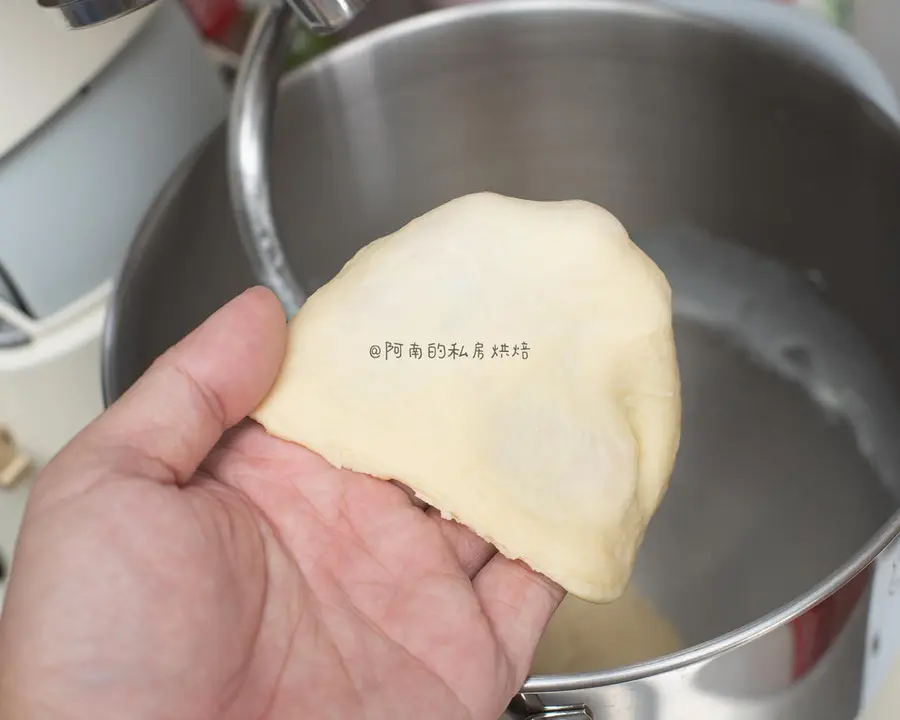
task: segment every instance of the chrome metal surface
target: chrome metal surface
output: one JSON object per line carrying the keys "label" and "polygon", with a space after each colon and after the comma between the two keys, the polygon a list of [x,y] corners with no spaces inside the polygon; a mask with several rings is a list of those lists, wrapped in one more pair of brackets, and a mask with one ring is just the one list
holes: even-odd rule
{"label": "chrome metal surface", "polygon": [[321,34],[329,34],[342,29],[348,25],[366,5],[367,0],[285,0],[312,31]]}
{"label": "chrome metal surface", "polygon": [[265,6],[259,9],[235,83],[229,126],[228,172],[233,206],[239,231],[257,278],[276,293],[290,318],[304,302],[306,296],[285,258],[271,206],[269,175],[272,118],[280,75],[299,17],[314,31],[325,34],[342,29],[365,5],[365,0],[291,0],[285,4]]}
{"label": "chrome metal surface", "polygon": [[526,720],[593,720],[591,714],[583,707],[577,708],[549,708],[543,711],[527,716]]}
{"label": "chrome metal surface", "polygon": [[289,7],[283,5],[260,7],[235,83],[228,127],[228,173],[233,207],[240,235],[258,280],[273,290],[281,301],[287,315],[291,317],[305,300],[305,295],[285,258],[271,207],[270,166],[269,158],[272,117],[279,76],[296,26],[296,17]]}
{"label": "chrome metal surface", "polygon": [[[268,180],[287,261],[309,293],[329,280],[362,245],[457,195],[485,189],[536,199],[585,198],[611,209],[668,274],[674,290],[685,405],[683,443],[671,487],[641,549],[633,583],[678,630],[688,649],[636,665],[580,675],[530,677],[509,716],[524,717],[554,707],[588,706],[594,717],[609,720],[674,720],[681,717],[846,720],[856,713],[871,563],[900,528],[899,447],[900,330],[891,312],[900,302],[900,136],[890,119],[829,72],[780,45],[651,3],[598,0],[506,1],[430,14],[367,34],[315,60],[281,83]],[[167,348],[242,289],[259,281],[229,210],[225,132],[222,128],[166,188],[130,252],[108,320],[104,366],[106,400],[117,397]]]}
{"label": "chrome metal surface", "polygon": [[[113,20],[152,4],[155,0],[36,0],[41,7],[57,11],[69,28],[78,29],[89,27]],[[366,5],[367,0],[271,0],[271,4],[261,6],[266,10],[277,8],[283,2],[315,32],[321,34],[329,34],[345,28]]]}
{"label": "chrome metal surface", "polygon": [[79,29],[97,25],[123,16],[152,4],[156,0],[36,0],[42,8],[56,10],[67,26],[71,29]]}

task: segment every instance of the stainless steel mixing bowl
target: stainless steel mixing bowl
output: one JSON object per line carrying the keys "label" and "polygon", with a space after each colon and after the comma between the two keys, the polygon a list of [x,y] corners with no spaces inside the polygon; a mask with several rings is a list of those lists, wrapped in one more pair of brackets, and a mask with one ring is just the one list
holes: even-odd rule
{"label": "stainless steel mixing bowl", "polygon": [[[894,311],[900,303],[900,135],[890,120],[837,77],[782,45],[649,3],[561,0],[477,5],[415,18],[359,37],[287,77],[280,89],[271,170],[274,210],[289,263],[308,292],[325,283],[360,246],[454,196],[483,189],[534,199],[586,198],[612,210],[670,277],[675,293],[679,352],[684,384],[684,439],[672,484],[639,555],[634,584],[677,628],[688,647],[683,652],[625,668],[573,676],[531,677],[509,710],[518,717],[560,707],[556,716],[639,720],[689,718],[775,718],[849,720],[858,706],[871,562],[898,530],[900,337]],[[168,184],[131,250],[110,311],[103,372],[108,401],[120,395],[159,354],[255,279],[231,217],[223,129]]]}

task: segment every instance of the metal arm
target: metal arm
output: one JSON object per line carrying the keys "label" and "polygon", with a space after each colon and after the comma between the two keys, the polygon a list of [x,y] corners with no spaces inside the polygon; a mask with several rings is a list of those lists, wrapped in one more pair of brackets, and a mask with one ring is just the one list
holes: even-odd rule
{"label": "metal arm", "polygon": [[307,299],[286,261],[272,211],[269,177],[269,158],[274,110],[279,76],[296,26],[297,15],[286,5],[260,9],[237,75],[229,118],[228,137],[228,170],[231,199],[240,236],[257,280],[272,289],[281,302],[289,319]]}
{"label": "metal arm", "polygon": [[229,120],[228,153],[228,169],[231,198],[241,239],[257,279],[275,292],[290,319],[307,298],[287,262],[272,211],[269,164],[273,118],[279,78],[299,18],[317,34],[330,34],[347,25],[365,5],[364,0],[287,0],[284,4],[264,7],[259,11],[237,75]]}

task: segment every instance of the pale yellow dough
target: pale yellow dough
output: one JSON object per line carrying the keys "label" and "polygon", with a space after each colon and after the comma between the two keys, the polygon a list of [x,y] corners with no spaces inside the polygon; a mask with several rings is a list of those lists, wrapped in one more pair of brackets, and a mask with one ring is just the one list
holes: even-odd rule
{"label": "pale yellow dough", "polygon": [[598,604],[588,603],[572,595],[566,597],[554,615],[542,636],[535,653],[531,668],[532,674],[567,674],[608,670],[648,661],[676,652],[685,647],[674,625],[660,614],[651,603],[631,588],[627,588],[624,594],[612,603]]}
{"label": "pale yellow dough", "polygon": [[[484,192],[452,200],[360,250],[331,281],[314,293],[291,321],[288,352],[278,381],[253,416],[272,434],[306,446],[337,466],[403,482],[424,500],[494,543],[505,556],[520,559],[579,597],[594,602],[612,601],[625,590],[643,534],[667,487],[680,438],[680,385],[673,338],[670,288],[661,270],[631,241],[622,225],[606,210],[584,201],[535,202]],[[402,358],[386,350],[386,343],[402,344]],[[509,356],[493,357],[493,346],[508,346]],[[468,357],[450,357],[452,343]],[[422,358],[409,357],[413,343],[421,349]],[[476,342],[483,346],[483,358],[476,358]]]}

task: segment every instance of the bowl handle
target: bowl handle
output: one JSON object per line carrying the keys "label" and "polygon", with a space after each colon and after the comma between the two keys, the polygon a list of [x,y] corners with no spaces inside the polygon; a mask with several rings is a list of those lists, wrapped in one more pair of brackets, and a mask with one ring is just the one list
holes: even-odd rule
{"label": "bowl handle", "polygon": [[593,716],[590,711],[585,705],[574,707],[546,707],[541,710],[533,710],[528,713],[523,714],[514,712],[512,707],[507,708],[502,720],[512,720],[512,718],[522,718],[522,720],[592,720]]}
{"label": "bowl handle", "polygon": [[592,720],[586,709],[582,708],[574,708],[548,709],[529,716],[525,720]]}

